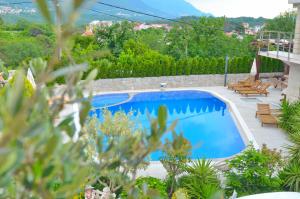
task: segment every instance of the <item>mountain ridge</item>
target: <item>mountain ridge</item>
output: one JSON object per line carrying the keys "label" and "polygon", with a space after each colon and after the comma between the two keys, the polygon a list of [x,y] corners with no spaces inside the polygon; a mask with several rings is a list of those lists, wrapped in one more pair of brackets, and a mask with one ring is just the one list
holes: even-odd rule
{"label": "mountain ridge", "polygon": [[[128,9],[146,13],[158,16],[165,18],[169,18],[173,19],[182,17],[183,16],[208,16],[210,15],[197,9],[189,3],[184,0],[119,0],[102,0],[103,3],[114,5],[119,7],[123,7]],[[106,5],[102,5],[98,3],[94,3],[93,5],[82,10],[81,17],[79,23],[83,24],[95,20],[121,20],[117,18],[120,18],[144,22],[157,20],[157,18],[135,13],[128,11],[116,8],[111,7]],[[4,18],[6,21],[13,22],[20,18],[23,18],[35,21],[41,21],[40,13],[32,11],[37,7],[33,4],[29,4],[11,5],[8,3],[17,2],[23,2],[20,0],[7,0],[3,2],[7,4],[6,8],[10,7],[15,10],[13,12],[4,14],[1,11],[1,5],[0,8],[0,16]],[[105,14],[101,14],[99,12],[106,13],[116,17],[109,16]],[[92,9],[98,11],[98,13],[90,10]],[[0,0],[1,4],[4,0]]]}

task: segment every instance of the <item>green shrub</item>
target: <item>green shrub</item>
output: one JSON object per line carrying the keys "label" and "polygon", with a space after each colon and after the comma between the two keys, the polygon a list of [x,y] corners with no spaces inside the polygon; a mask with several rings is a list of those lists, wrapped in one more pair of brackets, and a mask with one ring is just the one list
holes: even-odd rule
{"label": "green shrub", "polygon": [[181,188],[177,190],[173,193],[172,198],[173,199],[189,199],[190,197],[189,198],[188,193],[186,189],[182,188]]}
{"label": "green shrub", "polygon": [[204,58],[202,64],[203,70],[203,74],[210,74],[210,65],[211,67],[210,59],[206,58]]}
{"label": "green shrub", "polygon": [[261,56],[260,57],[261,64],[260,71],[261,73],[272,72],[283,72],[284,66],[283,62],[279,60],[267,57]]}
{"label": "green shrub", "polygon": [[289,135],[289,138],[292,144],[290,144],[287,148],[289,152],[290,156],[290,158],[291,160],[299,163],[300,165],[300,131],[298,131]]}
{"label": "green shrub", "polygon": [[242,61],[243,65],[243,69],[242,72],[244,73],[248,73],[252,70],[251,69],[254,59],[252,57],[248,57],[246,56],[242,58],[244,59]]}
{"label": "green shrub", "polygon": [[[158,192],[161,198],[167,198],[166,185],[162,180],[152,177],[141,177],[136,180],[136,185],[141,192],[145,193],[148,191],[153,190]],[[145,198],[150,198],[149,196],[147,197],[145,195]],[[144,191],[145,190],[147,191]]]}
{"label": "green shrub", "polygon": [[294,103],[290,103],[287,101],[283,101],[283,102],[281,105],[281,112],[279,124],[281,128],[285,130],[287,133],[292,134],[296,132],[300,131],[300,101]]}
{"label": "green shrub", "polygon": [[197,73],[195,74],[200,74],[198,75],[203,74],[204,74],[205,70],[204,65],[204,61],[202,57],[196,57],[197,69]]}
{"label": "green shrub", "polygon": [[238,63],[237,59],[239,58],[233,57],[235,58],[231,58],[229,62],[229,73],[233,73],[232,74],[238,73]]}
{"label": "green shrub", "polygon": [[281,189],[281,182],[280,178],[276,175],[277,171],[282,168],[282,161],[280,153],[275,150],[268,150],[265,145],[261,151],[256,150],[253,146],[249,146],[244,152],[228,162],[229,169],[226,173],[227,181],[227,191],[230,196],[235,189],[239,196],[249,195],[254,194],[267,192],[280,191]]}
{"label": "green shrub", "polygon": [[218,60],[214,57],[211,58],[210,67],[210,74],[217,74],[218,72],[217,67],[218,69]]}
{"label": "green shrub", "polygon": [[[28,97],[32,97],[34,93],[34,89],[32,85],[28,79],[24,76],[21,76],[21,78],[23,78],[24,83],[22,88],[24,96]],[[12,77],[5,86],[5,87],[1,89],[1,91],[0,95],[2,95],[7,91],[5,90],[15,88],[16,80],[16,75]]]}
{"label": "green shrub", "polygon": [[210,198],[220,191],[220,183],[217,177],[217,173],[210,161],[202,159],[203,160],[197,160],[192,162],[191,166],[187,165],[186,165],[184,169],[187,174],[187,175],[182,176],[179,180],[179,186],[187,190],[188,194],[191,198],[196,199],[200,198],[201,199],[205,199]]}
{"label": "green shrub", "polygon": [[282,179],[284,183],[283,184],[284,188],[289,191],[300,192],[300,165],[298,161],[290,161],[289,163],[283,170],[280,174],[280,178]]}
{"label": "green shrub", "polygon": [[4,62],[0,59],[0,72],[3,78],[6,79],[8,78],[8,71],[7,67],[4,66]]}
{"label": "green shrub", "polygon": [[281,110],[282,114],[280,116],[280,127],[285,130],[288,134],[291,144],[287,148],[290,155],[289,157],[290,159],[289,163],[285,166],[283,170],[280,174],[281,179],[283,180],[283,184],[284,188],[290,191],[295,191],[300,192],[300,101],[294,103],[290,103],[286,101],[282,102]]}
{"label": "green shrub", "polygon": [[[195,57],[183,58],[176,60],[170,56],[161,54],[158,52],[145,47],[138,48],[140,47],[133,48],[131,43],[119,56],[116,60],[109,57],[89,59],[90,69],[86,74],[93,69],[97,68],[99,72],[97,78],[118,78],[141,77],[177,76],[183,75],[220,74],[224,74],[225,70],[225,57],[208,57],[204,58],[200,57]],[[235,73],[249,73],[252,65],[253,58],[245,56],[243,57],[233,57],[229,59],[228,73],[234,74]],[[261,71],[268,72],[277,71],[278,64],[283,65],[276,60],[269,59],[276,64],[269,64],[264,60],[268,58],[262,58],[264,65],[261,67]],[[55,82],[64,83],[64,79],[59,79]],[[65,60],[63,59],[62,63],[67,64]]]}
{"label": "green shrub", "polygon": [[192,74],[193,64],[193,58],[186,58],[185,61],[185,75],[191,75]]}
{"label": "green shrub", "polygon": [[237,72],[238,73],[243,73],[243,59],[241,57],[237,57],[236,59],[237,65],[236,64],[237,70],[236,68]]}
{"label": "green shrub", "polygon": [[224,74],[225,70],[225,59],[221,57],[219,59],[218,57],[217,63],[218,61],[218,65],[217,72],[219,74]]}

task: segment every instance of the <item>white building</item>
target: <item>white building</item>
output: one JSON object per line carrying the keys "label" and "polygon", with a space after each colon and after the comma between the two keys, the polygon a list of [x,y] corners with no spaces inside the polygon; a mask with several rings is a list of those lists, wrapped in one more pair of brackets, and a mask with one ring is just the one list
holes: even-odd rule
{"label": "white building", "polygon": [[147,24],[141,23],[143,24],[136,24],[134,28],[135,31],[137,31],[149,29],[151,28],[156,29],[164,28],[165,29],[168,31],[170,31],[172,27],[170,25],[166,24]]}
{"label": "white building", "polygon": [[96,20],[91,22],[90,21],[89,25],[92,30],[93,30],[98,27],[109,27],[113,25],[113,22],[111,21],[102,21]]}
{"label": "white building", "polygon": [[[261,37],[262,45],[266,45],[269,47],[262,49],[259,53],[259,55],[273,58],[278,59],[289,65],[290,67],[288,82],[288,86],[286,94],[289,101],[293,101],[300,100],[300,0],[289,0],[289,3],[293,5],[297,10],[297,15],[295,33],[268,32],[262,33]],[[277,49],[272,51],[269,44],[271,40],[275,41]],[[288,46],[283,44],[287,42],[281,42],[288,40]]]}

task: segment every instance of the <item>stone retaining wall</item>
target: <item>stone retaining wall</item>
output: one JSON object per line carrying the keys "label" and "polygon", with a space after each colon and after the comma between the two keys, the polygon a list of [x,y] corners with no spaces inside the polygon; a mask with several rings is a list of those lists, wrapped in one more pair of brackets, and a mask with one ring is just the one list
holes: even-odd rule
{"label": "stone retaining wall", "polygon": [[[107,79],[102,79],[94,81],[88,86],[88,89],[94,92],[116,91],[127,90],[135,90],[152,89],[156,89],[160,88],[160,83],[167,83],[167,88],[192,87],[201,87],[220,86],[224,86],[224,75],[191,75],[189,76],[174,76],[156,77],[134,78],[129,78]],[[247,78],[250,74],[228,74],[228,82],[235,82]],[[263,78],[273,77],[276,75],[282,75],[282,73],[265,73],[260,75],[262,79]]]}

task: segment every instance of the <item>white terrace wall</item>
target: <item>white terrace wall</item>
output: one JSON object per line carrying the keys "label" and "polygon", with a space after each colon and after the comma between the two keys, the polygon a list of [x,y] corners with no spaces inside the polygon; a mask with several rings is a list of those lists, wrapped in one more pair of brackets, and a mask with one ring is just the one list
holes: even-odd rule
{"label": "white terrace wall", "polygon": [[[134,78],[128,78],[106,79],[102,79],[94,81],[88,86],[88,90],[95,92],[115,91],[128,90],[132,90],[155,89],[160,89],[160,83],[167,83],[167,88],[193,87],[201,87],[220,86],[224,86],[224,75],[191,75],[189,76],[174,76],[156,77]],[[229,74],[227,83],[234,82],[247,78],[250,74]],[[282,75],[282,73],[264,73],[259,76],[262,78],[267,78]]]}

